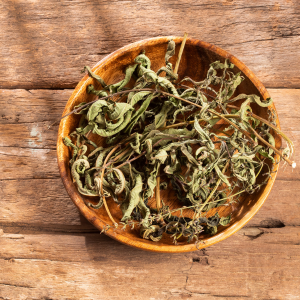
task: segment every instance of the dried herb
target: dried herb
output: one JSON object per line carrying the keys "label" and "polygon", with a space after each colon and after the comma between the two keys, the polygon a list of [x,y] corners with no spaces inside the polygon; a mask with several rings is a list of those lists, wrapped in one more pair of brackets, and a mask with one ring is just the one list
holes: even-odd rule
{"label": "dried herb", "polygon": [[[253,193],[266,184],[273,171],[268,161],[275,164],[274,153],[279,154],[281,159],[295,167],[295,163],[290,159],[294,149],[292,141],[276,127],[276,113],[270,109],[268,121],[252,113],[253,106],[269,107],[273,99],[262,100],[256,95],[236,94],[236,90],[245,78],[241,74],[233,72],[234,65],[228,61],[212,63],[204,80],[197,82],[188,76],[176,84],[179,63],[184,44],[181,48],[175,71],[169,61],[175,53],[175,43],[171,39],[166,47],[165,65],[155,72],[151,68],[151,62],[144,52],[137,56],[133,62],[126,69],[124,79],[117,83],[108,85],[88,67],[84,68],[92,78],[101,84],[103,90],[96,90],[92,84],[86,91],[99,97],[94,101],[78,105],[71,113],[82,114],[79,126],[63,140],[73,153],[70,162],[71,173],[80,194],[97,198],[97,204],[87,203],[91,209],[99,209],[103,204],[114,226],[139,226],[142,238],[159,241],[164,234],[169,235],[176,245],[181,238],[186,242],[199,242],[203,234],[217,234],[219,226],[226,226],[230,224],[231,216],[219,216],[215,208],[237,202],[244,193]],[[160,197],[160,189],[173,188],[182,207],[171,210]],[[120,224],[115,221],[108,208],[106,200],[108,196],[119,204],[123,215]],[[275,148],[274,132],[282,136],[287,143],[287,147],[282,152]],[[106,138],[106,146],[99,147],[88,137],[93,134]],[[156,195],[156,209],[147,205],[150,198]],[[133,77],[137,79],[134,86],[130,91],[126,86]],[[189,218],[183,213],[188,210],[193,212]],[[112,101],[118,95],[123,102]],[[221,130],[218,124],[219,120],[224,120]],[[257,183],[258,174],[264,179]],[[232,105],[239,100],[240,106]],[[165,78],[159,75],[165,73]],[[186,81],[190,86],[184,85]]]}

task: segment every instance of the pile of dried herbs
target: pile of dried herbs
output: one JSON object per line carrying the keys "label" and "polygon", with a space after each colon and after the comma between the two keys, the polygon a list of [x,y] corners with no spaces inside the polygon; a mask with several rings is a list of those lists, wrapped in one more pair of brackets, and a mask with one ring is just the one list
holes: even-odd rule
{"label": "pile of dried herbs", "polygon": [[[72,149],[71,173],[81,195],[94,196],[99,200],[97,204],[87,203],[90,208],[99,209],[103,204],[113,224],[124,226],[138,224],[142,238],[159,241],[164,233],[170,234],[176,244],[180,237],[185,237],[187,242],[198,241],[200,233],[216,234],[219,225],[225,226],[230,223],[230,216],[220,217],[218,213],[206,215],[211,209],[237,201],[242,193],[253,193],[266,183],[272,172],[267,161],[275,162],[273,156],[275,152],[290,165],[294,164],[290,159],[293,149],[293,144],[276,126],[276,114],[270,109],[268,121],[252,113],[251,104],[267,107],[272,103],[272,98],[262,101],[259,96],[242,94],[234,96],[236,89],[244,79],[241,74],[233,72],[234,65],[227,60],[222,63],[218,61],[211,64],[205,79],[199,83],[188,77],[180,81],[169,60],[175,54],[175,44],[172,40],[168,43],[165,58],[165,65],[155,73],[151,68],[151,62],[145,53],[139,54],[126,70],[124,79],[117,83],[108,85],[88,67],[84,68],[92,78],[101,84],[102,90],[96,90],[92,84],[88,88],[88,92],[98,96],[98,100],[88,103],[81,103],[73,112],[82,115],[77,129],[64,139],[64,144]],[[174,190],[182,207],[172,210],[160,200],[160,190],[168,188]],[[123,214],[121,222],[117,224],[109,212],[106,202],[106,197],[111,197],[119,206]],[[274,131],[287,140],[287,147],[281,152],[275,148]],[[92,133],[106,138],[104,146],[96,145],[89,137]],[[156,194],[156,208],[147,207],[148,200]],[[193,209],[193,217],[189,218],[183,216],[184,209]],[[264,167],[264,181],[257,184],[256,179]],[[126,86],[132,78],[136,78],[134,86],[130,91]],[[176,211],[180,211],[180,217],[172,215]],[[238,100],[241,105],[235,106],[231,104]]]}

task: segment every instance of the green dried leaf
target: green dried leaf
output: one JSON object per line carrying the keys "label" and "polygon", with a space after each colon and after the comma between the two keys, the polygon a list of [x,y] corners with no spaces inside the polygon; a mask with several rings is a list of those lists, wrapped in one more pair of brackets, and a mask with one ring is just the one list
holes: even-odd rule
{"label": "green dried leaf", "polygon": [[137,133],[135,133],[134,137],[134,141],[130,143],[131,148],[138,154],[140,154],[141,153],[140,148],[140,141],[139,134]]}
{"label": "green dried leaf", "polygon": [[130,191],[130,196],[128,208],[126,210],[121,220],[121,221],[125,221],[130,218],[134,208],[138,205],[141,199],[141,193],[143,185],[142,178],[138,173],[135,178],[135,185],[131,192]]}
{"label": "green dried leaf", "polygon": [[181,151],[187,158],[189,162],[197,166],[199,164],[188,150],[186,146],[184,145],[181,146]]}
{"label": "green dried leaf", "polygon": [[113,93],[121,91],[129,82],[132,76],[132,75],[136,69],[138,65],[139,64],[135,64],[127,67],[125,73],[125,78],[119,82],[115,84],[110,85],[109,88],[110,92]]}
{"label": "green dried leaf", "polygon": [[194,127],[198,133],[200,137],[200,138],[206,145],[209,149],[213,150],[215,147],[211,140],[209,136],[202,128],[198,122],[197,116],[196,118],[195,116],[194,123]]}
{"label": "green dried leaf", "polygon": [[166,75],[171,78],[171,79],[176,80],[178,79],[178,75],[174,73],[172,69],[169,69],[172,68],[172,64],[170,63],[169,63],[170,68],[167,67],[162,67],[158,70],[156,74],[158,75],[163,72],[166,72]]}
{"label": "green dried leaf", "polygon": [[[87,91],[90,95],[90,93],[93,94],[97,95],[99,98],[106,97],[108,96],[107,92],[104,90],[95,90],[94,86],[93,85],[89,85],[87,88]],[[88,110],[88,107],[87,108]]]}
{"label": "green dried leaf", "polygon": [[213,226],[215,227],[210,227],[208,228],[209,232],[211,235],[215,235],[217,232],[217,226]]}
{"label": "green dried leaf", "polygon": [[132,106],[130,104],[126,103],[115,103],[113,107],[114,108],[107,111],[107,112],[109,119],[114,120],[116,120],[124,116],[128,111],[133,110],[134,110]]}
{"label": "green dried leaf", "polygon": [[135,58],[135,61],[136,63],[142,65],[140,66],[147,68],[145,69],[150,69],[151,67],[151,62],[149,58],[143,53],[139,55]]}
{"label": "green dried leaf", "polygon": [[99,100],[95,102],[94,102],[90,107],[88,111],[87,116],[88,121],[93,121],[98,115],[98,114],[103,112],[104,113],[108,110],[108,106],[109,106],[108,102],[104,100]]}
{"label": "green dried leaf", "polygon": [[134,112],[132,118],[130,122],[127,126],[125,130],[126,133],[131,134],[131,132],[133,128],[141,116],[146,110],[148,107],[150,103],[153,98],[153,94],[150,94],[142,104],[138,110]]}
{"label": "green dried leaf", "polygon": [[118,127],[112,130],[100,129],[96,126],[93,129],[93,133],[97,134],[100,136],[104,137],[108,137],[114,135],[124,129],[126,126],[130,121],[132,113],[132,111],[128,111],[125,116],[123,123]]}
{"label": "green dried leaf", "polygon": [[137,93],[131,98],[130,104],[132,107],[137,103],[140,101],[146,96],[153,93],[146,91],[142,91]]}
{"label": "green dried leaf", "polygon": [[158,128],[159,128],[164,125],[165,122],[167,118],[167,115],[172,108],[174,107],[172,102],[170,101],[165,101],[160,112],[155,116],[155,127]]}
{"label": "green dried leaf", "polygon": [[214,227],[218,225],[220,220],[220,218],[217,212],[214,216],[208,218],[207,225],[211,227]]}
{"label": "green dried leaf", "polygon": [[175,41],[174,43],[173,39],[171,39],[168,44],[167,49],[165,56],[165,59],[166,63],[168,62],[171,57],[175,54]]}
{"label": "green dried leaf", "polygon": [[217,164],[215,165],[214,166],[214,167],[219,177],[228,187],[231,186],[231,185],[227,178],[228,178],[227,176],[223,174],[221,170],[219,168]]}
{"label": "green dried leaf", "polygon": [[274,163],[276,161],[274,159],[269,153],[262,150],[260,150],[259,153],[260,154],[265,157],[269,159]]}
{"label": "green dried leaf", "polygon": [[[266,134],[268,138],[268,142],[274,147],[275,147],[275,140],[272,134],[268,133]],[[271,156],[273,154],[274,150],[271,148],[269,148],[269,155]]]}
{"label": "green dried leaf", "polygon": [[231,220],[231,215],[230,215],[226,217],[221,217],[219,223],[220,225],[225,226],[229,224]]}
{"label": "green dried leaf", "polygon": [[98,196],[98,194],[96,191],[90,190],[87,187],[83,187],[83,185],[80,179],[80,174],[79,176],[78,171],[81,167],[81,173],[84,173],[85,170],[90,168],[89,162],[87,160],[83,159],[79,159],[75,161],[72,166],[71,171],[72,176],[77,185],[78,189],[78,190],[82,195],[91,196]]}
{"label": "green dried leaf", "polygon": [[87,71],[89,76],[96,80],[104,87],[106,87],[107,86],[103,79],[98,75],[93,72],[92,71],[90,67],[86,66],[85,66],[82,71],[83,74],[86,70]]}
{"label": "green dried leaf", "polygon": [[263,102],[261,101],[259,96],[255,95],[249,95],[248,98],[252,101],[250,102],[255,102],[257,104],[262,107],[267,107],[272,104],[273,101],[272,98],[267,98],[266,101]]}
{"label": "green dried leaf", "polygon": [[147,191],[145,195],[146,198],[152,197],[154,192],[154,188],[155,188],[157,184],[157,180],[156,180],[158,172],[160,166],[160,162],[158,161],[156,161],[156,162],[153,169],[150,174],[147,180],[148,187]]}
{"label": "green dried leaf", "polygon": [[168,156],[167,152],[165,150],[161,149],[159,150],[158,150],[154,157],[152,157],[153,160],[157,160],[162,164],[164,163]]}

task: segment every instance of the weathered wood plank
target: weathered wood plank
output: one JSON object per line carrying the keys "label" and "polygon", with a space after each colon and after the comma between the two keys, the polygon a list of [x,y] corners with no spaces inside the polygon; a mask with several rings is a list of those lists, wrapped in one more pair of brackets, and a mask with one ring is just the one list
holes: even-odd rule
{"label": "weathered wood plank", "polygon": [[10,90],[2,89],[0,92],[0,104],[1,108],[0,119],[0,124],[13,124],[53,122],[53,121],[61,116],[67,102],[73,91],[72,89],[62,90],[44,90],[38,89],[28,90],[20,89]]}
{"label": "weathered wood plank", "polygon": [[0,147],[0,179],[15,179],[20,178],[24,179],[45,178],[55,178],[59,177],[59,174],[57,165],[56,150],[45,149],[23,148]]}
{"label": "weathered wood plank", "polygon": [[[49,90],[32,90],[30,93],[24,90],[0,90],[0,105],[2,108],[0,123],[0,130],[1,134],[0,145],[0,159],[2,163],[0,166],[0,179],[8,179],[25,178],[25,174],[31,178],[49,178],[58,176],[56,165],[56,160],[55,153],[57,134],[57,125],[48,130],[48,125],[60,118],[64,106],[72,90],[55,91]],[[282,129],[294,142],[296,151],[293,158],[300,167],[300,152],[296,150],[300,148],[300,121],[299,117],[300,97],[300,90],[280,89],[270,89],[269,91],[275,102],[281,124]],[[291,180],[300,179],[300,174],[299,167],[293,170],[289,167],[285,167],[281,165],[278,178],[282,179]],[[18,169],[22,165],[22,172]],[[29,148],[27,150],[19,148]]]}
{"label": "weathered wood plank", "polygon": [[297,299],[299,290],[300,278],[298,272],[300,265],[299,252],[300,248],[299,229],[292,227],[256,230],[248,228],[222,242],[198,252],[171,255],[145,252],[127,247],[103,235],[95,234],[74,235],[70,236],[45,234],[29,235],[3,233],[0,237],[1,244],[0,267],[0,297],[7,299],[43,299],[99,299],[100,294],[102,299],[210,299],[248,299]]}
{"label": "weathered wood plank", "polygon": [[[2,118],[0,122],[1,132],[0,163],[0,190],[2,194],[1,200],[5,204],[0,207],[0,222],[9,226],[25,226],[25,228],[36,226],[49,230],[56,230],[55,225],[67,231],[74,230],[63,226],[80,226],[76,230],[89,230],[93,227],[82,227],[82,219],[67,195],[59,177],[55,154],[56,134],[55,129],[49,131],[44,124],[54,120],[60,116],[67,99],[71,93],[71,90],[58,91],[46,90],[33,90],[29,92],[22,90],[2,90],[0,100]],[[298,182],[300,178],[299,167],[292,171],[289,167],[281,167],[273,191],[265,204],[248,226],[265,226],[300,225],[300,220],[297,214],[299,207]],[[295,161],[300,165],[300,153],[296,151],[300,148],[299,129],[299,108],[300,90],[270,89],[270,94],[274,98],[281,122],[282,128],[295,142],[296,149]]]}
{"label": "weathered wood plank", "polygon": [[29,91],[23,90],[0,90],[0,104],[1,108],[0,117],[0,133],[1,131],[0,147],[12,147],[38,149],[41,148],[56,149],[57,131],[58,126],[54,126],[50,129],[47,128],[53,122],[61,117],[64,107],[72,92],[72,90],[33,90]]}
{"label": "weathered wood plank", "polygon": [[[45,122],[50,123],[60,118],[67,102],[73,91],[72,89],[62,90],[44,90],[38,89],[32,90],[16,89],[12,90],[6,89],[0,89],[0,103],[1,107],[0,124],[5,125],[36,123],[36,122],[41,123]],[[293,130],[298,127],[300,108],[299,104],[300,100],[300,89],[278,89],[268,88],[269,93],[273,99],[281,122],[281,126],[295,126],[293,127],[288,127]],[[290,119],[294,119],[295,124],[291,124]]]}
{"label": "weathered wood plank", "polygon": [[[1,108],[0,119],[0,130],[1,134],[0,147],[25,147],[39,149],[55,149],[57,136],[57,125],[48,130],[48,125],[60,118],[66,103],[73,90],[31,90],[30,92],[18,89],[19,90],[0,90],[0,104]],[[300,140],[299,135],[300,121],[299,117],[300,109],[300,90],[292,89],[269,89],[269,92],[275,102],[281,124],[282,130],[294,141],[296,149],[300,149]],[[298,168],[291,173],[289,167],[287,170],[279,176],[286,176],[290,179],[300,176]],[[300,153],[296,151],[294,160],[300,164]]]}
{"label": "weathered wood plank", "polygon": [[282,1],[275,2],[270,0],[254,1],[239,0],[235,1],[228,0],[206,1],[197,2],[188,0],[178,2],[169,0],[161,2],[141,0],[135,1],[87,1],[83,0],[54,2],[49,0],[41,2],[24,0],[14,1],[10,0],[0,3],[1,41],[0,69],[5,71],[0,73],[0,87],[5,88],[74,88],[82,76],[80,71],[84,65],[92,66],[108,54],[129,43],[147,38],[164,35],[183,35],[186,30],[190,37],[201,39],[226,49],[246,64],[266,86],[279,87],[300,87],[299,69],[300,59],[298,52],[300,40],[300,18],[298,0]]}
{"label": "weathered wood plank", "polygon": [[58,126],[55,126],[48,130],[48,123],[42,122],[37,122],[33,123],[11,124],[0,124],[1,139],[0,140],[0,147],[30,148],[31,149],[55,149],[57,140],[57,132]]}
{"label": "weathered wood plank", "polygon": [[22,179],[0,181],[1,201],[1,222],[13,223],[42,224],[47,225],[54,224],[58,225],[62,224],[67,225],[81,225],[80,214],[68,196],[60,178],[56,179],[36,179],[20,180]]}
{"label": "weathered wood plank", "polygon": [[[37,226],[48,231],[67,231],[71,229],[67,226],[77,226],[74,231],[81,230],[80,226],[83,224],[82,230],[91,229],[91,226],[86,227],[87,222],[79,213],[68,196],[65,190],[60,178],[55,179],[3,180],[0,183],[1,202],[0,211],[0,224],[4,226],[17,226],[19,231],[26,230],[33,226]],[[299,213],[300,201],[299,180],[293,181],[282,180],[278,179],[275,183],[273,188],[266,202],[252,220],[245,226],[252,227],[273,227],[296,226],[300,225],[300,217]],[[57,229],[53,228],[57,225]]]}

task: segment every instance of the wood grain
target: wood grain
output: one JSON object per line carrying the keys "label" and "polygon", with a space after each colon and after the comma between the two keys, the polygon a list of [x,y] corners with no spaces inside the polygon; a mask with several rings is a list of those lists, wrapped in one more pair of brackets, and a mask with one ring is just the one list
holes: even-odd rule
{"label": "wood grain", "polygon": [[[66,192],[60,178],[54,179],[4,180],[0,182],[1,201],[0,214],[0,226],[17,226],[20,230],[35,226],[41,227],[41,229],[50,227],[57,226],[57,231],[65,231],[64,226],[82,225],[83,219],[71,201]],[[300,218],[299,213],[300,201],[299,180],[291,181],[276,179],[274,186],[266,202],[252,220],[245,226],[252,227],[272,227],[295,226],[300,226]]]}
{"label": "wood grain", "polygon": [[22,148],[8,147],[0,147],[0,179],[25,179],[27,180],[39,178],[55,178],[59,177],[57,169],[57,164],[56,151],[48,149]]}
{"label": "wood grain", "polygon": [[240,59],[255,73],[265,86],[300,88],[300,76],[298,71],[300,66],[299,46],[300,42],[300,6],[297,0],[280,0],[275,2],[271,0],[253,1],[241,0],[193,1],[189,0],[179,1],[150,1],[145,0],[131,1],[93,1],[89,0],[63,1],[7,0],[0,3],[1,41],[0,50],[0,88],[74,88],[81,77],[80,71],[84,65],[94,66],[102,58],[121,47],[133,42],[152,37],[170,35],[183,36],[185,31],[189,33],[189,37],[209,42],[228,51]]}
{"label": "wood grain", "polygon": [[53,234],[12,234],[3,232],[0,238],[1,247],[0,264],[0,297],[7,299],[24,299],[24,294],[29,299],[122,299],[126,300],[155,299],[243,299],[297,299],[299,290],[300,278],[298,272],[300,266],[299,253],[300,247],[299,230],[293,227],[271,229],[244,228],[239,233],[220,243],[201,251],[183,254],[165,254],[151,253],[129,248],[103,235],[95,234],[75,234],[71,235]]}
{"label": "wood grain", "polygon": [[2,89],[0,91],[0,104],[1,108],[0,119],[0,124],[20,124],[52,122],[60,117],[66,104],[73,90],[50,90],[36,89],[32,90],[16,89],[12,90]]}

